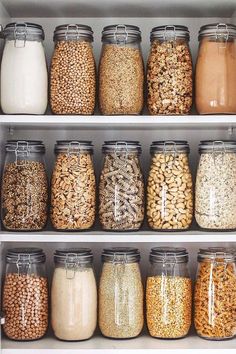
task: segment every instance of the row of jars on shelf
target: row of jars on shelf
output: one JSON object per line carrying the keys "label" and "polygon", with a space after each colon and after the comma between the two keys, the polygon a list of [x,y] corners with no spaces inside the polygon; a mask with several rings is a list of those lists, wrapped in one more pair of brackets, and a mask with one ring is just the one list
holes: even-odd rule
{"label": "row of jars on shelf", "polygon": [[[1,104],[3,112],[7,114],[45,114],[48,102],[48,73],[43,46],[44,34],[43,28],[39,25],[30,23],[9,23],[2,32],[2,36],[5,40],[1,69]],[[55,47],[50,66],[50,104],[52,112],[56,114],[68,114],[89,115],[94,113],[96,97],[96,66],[92,49],[93,33],[91,27],[85,25],[70,24],[57,26],[54,32]],[[169,25],[154,27],[151,32],[151,48],[147,65],[147,105],[151,115],[169,115],[188,114],[192,106],[193,97],[193,75],[192,60],[189,45],[190,34],[187,27],[178,25]],[[144,104],[144,85],[145,77],[143,61],[140,44],[141,40],[141,31],[137,26],[127,25],[111,25],[104,28],[102,34],[103,47],[99,67],[99,105],[101,113],[106,115],[141,114]],[[199,38],[200,44],[196,67],[195,88],[195,100],[197,111],[201,114],[236,114],[236,25],[219,23],[202,26],[199,32]]]}
{"label": "row of jars on shelf", "polygon": [[[191,225],[194,212],[194,202],[192,177],[189,165],[189,144],[185,141],[154,141],[150,148],[151,160],[146,189],[140,164],[141,144],[136,141],[106,141],[103,145],[104,161],[102,170],[100,175],[98,196],[99,202],[98,212],[101,225],[104,231],[132,231],[139,230],[143,223],[145,212],[145,198],[147,221],[152,230],[187,230]],[[43,229],[47,222],[49,198],[48,184],[44,158],[45,147],[41,141],[21,141],[9,140],[6,144],[6,156],[2,182],[2,218],[3,226],[8,230],[24,230],[35,231]],[[50,216],[53,227],[57,230],[88,230],[94,225],[96,213],[96,180],[92,156],[94,147],[90,141],[58,141],[55,146],[56,159],[51,179],[50,204]],[[226,140],[222,141],[202,141],[199,146],[200,156],[197,173],[195,189],[195,218],[199,226],[206,229],[227,230],[236,229],[236,141]]]}
{"label": "row of jars on shelf", "polygon": [[[181,338],[187,335],[191,326],[192,312],[192,283],[188,269],[188,252],[183,248],[158,247],[151,250],[150,255],[150,269],[146,280],[145,295],[139,267],[140,255],[139,249],[120,247],[104,249],[102,255],[103,266],[99,283],[98,293],[92,264],[94,259],[91,250],[86,248],[76,249],[57,249],[54,254],[55,267],[53,275],[51,290],[51,323],[55,336],[59,339],[68,341],[89,339],[94,333],[97,323],[97,294],[98,296],[98,321],[101,332],[106,337],[120,339],[137,337],[141,332],[144,325],[144,317],[146,317],[148,330],[152,337],[174,339]],[[45,255],[41,249],[30,248],[24,249],[9,249],[6,258],[7,265],[5,278],[3,284],[3,301],[2,306],[5,317],[4,332],[10,339],[19,340],[33,340],[41,338],[46,333],[48,326],[49,298],[48,283],[44,265],[45,261]],[[194,323],[197,334],[206,339],[219,340],[233,338],[236,333],[236,275],[235,250],[214,247],[200,250],[197,257],[199,263],[194,292]],[[144,315],[144,296],[146,300]]]}

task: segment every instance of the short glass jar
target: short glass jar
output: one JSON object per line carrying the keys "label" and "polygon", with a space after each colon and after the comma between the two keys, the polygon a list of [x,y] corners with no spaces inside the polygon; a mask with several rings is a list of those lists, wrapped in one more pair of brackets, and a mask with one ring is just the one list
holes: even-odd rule
{"label": "short glass jar", "polygon": [[148,223],[151,228],[155,230],[185,230],[189,228],[192,222],[193,214],[193,185],[188,156],[190,151],[188,143],[185,141],[157,141],[152,143],[150,150],[152,156],[150,169],[148,178],[147,191],[147,213]]}
{"label": "short glass jar", "polygon": [[144,215],[144,184],[143,177],[140,165],[139,156],[141,153],[141,146],[139,142],[135,141],[106,141],[103,146],[104,160],[103,168],[101,173],[99,187],[99,218],[103,229],[109,231],[134,231],[139,229],[143,223]]}
{"label": "short glass jar", "polygon": [[93,256],[91,250],[86,248],[82,248],[76,249],[73,248],[69,249],[57,249],[54,254],[55,268],[53,276],[51,294],[51,316],[52,326],[55,336],[59,339],[67,341],[76,341],[88,339],[92,336],[96,328],[97,320],[97,290],[95,277],[93,267]]}
{"label": "short glass jar", "polygon": [[203,114],[236,114],[236,103],[235,99],[236,93],[236,26],[232,24],[215,23],[207,25],[201,27],[199,33],[199,48],[196,66],[195,93],[195,100],[198,113]]}
{"label": "short glass jar", "polygon": [[187,27],[176,25],[169,25],[165,26],[159,26],[152,29],[150,38],[151,42],[151,48],[147,65],[147,101],[148,109],[151,115],[179,115],[188,114],[192,106],[192,93],[193,79],[192,60],[189,45],[189,32]]}
{"label": "short glass jar", "polygon": [[45,335],[48,327],[48,283],[46,275],[45,262],[45,255],[41,249],[33,248],[15,248],[7,250],[6,261],[6,274],[3,283],[3,289],[2,306],[5,317],[5,322],[3,329],[6,336],[10,339],[20,341],[26,341],[39,339]]}
{"label": "short glass jar", "polygon": [[139,266],[140,254],[138,250],[134,248],[124,247],[116,247],[108,249],[104,249],[102,255],[103,266],[99,286],[99,326],[102,333],[105,337],[120,339],[125,339],[137,337],[141,332],[144,324],[143,305],[143,288]]}
{"label": "short glass jar", "polygon": [[211,340],[220,340],[233,338],[236,334],[236,275],[235,254],[225,248],[210,248],[206,249],[200,249],[198,256],[198,263],[199,261],[197,276],[195,285],[194,304],[194,322],[197,333],[200,337]]}
{"label": "short glass jar", "polygon": [[174,339],[181,338],[187,335],[191,325],[192,301],[192,286],[187,264],[188,262],[188,254],[186,249],[165,247],[159,248],[152,248],[150,255],[150,261],[151,265],[146,284],[146,306],[147,324],[149,332],[152,337],[170,339]]}
{"label": "short glass jar", "polygon": [[195,191],[195,218],[199,226],[204,229],[221,230],[227,230],[236,229],[236,154],[236,141],[223,140],[225,141],[202,141],[199,146],[200,158],[197,171]]}
{"label": "short glass jar", "polygon": [[66,114],[89,115],[93,114],[95,106],[96,82],[96,67],[92,48],[93,34],[91,27],[84,25],[74,24],[58,25],[54,32],[55,49],[52,57],[50,75],[50,103],[53,114]]}
{"label": "short glass jar", "polygon": [[117,115],[140,114],[142,110],[144,102],[144,67],[140,45],[141,39],[141,34],[140,29],[136,26],[118,24],[120,25],[112,25],[104,27],[102,34],[102,40],[103,44],[99,69],[99,100],[100,110],[102,114],[113,115]]}
{"label": "short glass jar", "polygon": [[85,230],[91,228],[93,225],[95,220],[96,202],[96,185],[95,174],[92,157],[93,151],[93,144],[89,141],[58,141],[55,146],[56,160],[53,171],[51,183],[51,210],[50,214],[53,227],[59,230]]}
{"label": "short glass jar", "polygon": [[45,147],[42,141],[32,141],[8,140],[5,147],[6,154],[2,180],[1,207],[2,222],[5,229],[17,231],[37,231],[43,229],[47,222],[48,204],[48,185],[44,159]]}

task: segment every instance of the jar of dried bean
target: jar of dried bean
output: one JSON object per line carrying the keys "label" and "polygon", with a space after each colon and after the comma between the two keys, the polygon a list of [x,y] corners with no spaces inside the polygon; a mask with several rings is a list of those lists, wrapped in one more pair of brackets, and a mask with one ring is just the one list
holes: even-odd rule
{"label": "jar of dried bean", "polygon": [[198,256],[198,260],[199,264],[195,286],[194,303],[195,310],[194,317],[195,328],[199,336],[211,340],[220,340],[233,338],[236,334],[236,275],[235,254],[230,250],[223,248],[209,248],[207,249],[200,249]]}
{"label": "jar of dried bean", "polygon": [[106,141],[103,146],[104,159],[104,163],[100,178],[99,189],[99,216],[101,225],[104,230],[121,231],[132,231],[137,230],[141,227],[144,217],[144,183],[139,160],[139,156],[141,152],[141,147],[139,142],[133,141]]}
{"label": "jar of dried bean", "polygon": [[150,150],[152,156],[150,169],[148,178],[147,193],[147,215],[149,226],[155,230],[184,230],[189,228],[191,224],[193,216],[193,186],[191,172],[189,166],[188,153],[189,155],[189,144],[185,141],[157,141],[152,143]]}
{"label": "jar of dried bean", "polygon": [[37,231],[43,229],[46,224],[48,208],[48,186],[44,158],[45,148],[42,141],[23,141],[9,140],[6,144],[6,155],[2,181],[2,192],[1,209],[3,226],[8,230],[21,231]]}
{"label": "jar of dried bean", "polygon": [[52,176],[51,185],[51,220],[54,228],[60,230],[85,230],[91,228],[93,225],[95,220],[96,198],[96,186],[95,175],[92,157],[93,151],[93,144],[89,141],[58,141],[55,146],[56,160]]}
{"label": "jar of dried bean", "polygon": [[93,114],[95,106],[96,76],[96,69],[92,46],[93,34],[91,27],[84,25],[71,24],[57,26],[54,32],[55,47],[51,63],[50,82],[50,103],[53,113],[58,114],[68,114],[89,115]]}
{"label": "jar of dried bean", "polygon": [[143,288],[139,266],[140,254],[136,248],[122,247],[116,248],[104,249],[102,256],[103,265],[99,287],[99,326],[103,335],[110,338],[125,339],[137,337],[141,332],[144,324],[143,305]]}
{"label": "jar of dried bean", "polygon": [[165,247],[159,248],[152,248],[150,255],[150,261],[151,265],[146,284],[146,306],[147,324],[149,332],[152,337],[160,338],[173,339],[181,338],[187,335],[191,325],[192,301],[192,286],[187,264],[188,262],[188,254],[186,249]]}
{"label": "jar of dried bean", "polygon": [[143,96],[144,90],[144,68],[140,44],[141,40],[141,34],[140,30],[137,26],[127,25],[112,25],[104,27],[102,37],[103,45],[100,62],[99,73],[99,101],[101,113],[109,115],[119,115],[138,114],[142,111],[144,100]]}
{"label": "jar of dried bean", "polygon": [[236,154],[236,141],[225,141],[202,141],[199,146],[200,158],[197,173],[195,191],[195,218],[199,226],[205,229],[210,229],[227,230],[236,229]]}
{"label": "jar of dried bean", "polygon": [[147,74],[148,96],[147,103],[150,114],[155,115],[178,115],[188,114],[192,105],[192,89],[193,83],[192,62],[191,55],[188,43],[189,41],[189,32],[187,27],[183,26],[171,26],[159,26],[152,29],[151,36],[151,48],[147,65]]}
{"label": "jar of dried bean", "polygon": [[19,341],[26,341],[39,339],[45,335],[48,327],[48,283],[45,268],[45,255],[41,249],[33,248],[15,248],[7,251],[6,260],[6,274],[3,283],[3,292],[2,303],[5,316],[5,322],[3,329],[6,336],[11,339]]}

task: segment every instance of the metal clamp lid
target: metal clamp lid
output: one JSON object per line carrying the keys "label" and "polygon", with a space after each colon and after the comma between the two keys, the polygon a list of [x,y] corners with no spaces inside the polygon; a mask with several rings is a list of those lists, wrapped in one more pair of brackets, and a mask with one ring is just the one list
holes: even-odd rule
{"label": "metal clamp lid", "polygon": [[167,41],[171,41],[170,40],[174,41],[177,39],[183,39],[189,42],[190,36],[188,28],[188,27],[180,25],[166,25],[162,26],[158,26],[153,28],[150,35],[150,41],[156,40],[157,39]]}
{"label": "metal clamp lid", "polygon": [[102,41],[106,41],[106,39],[109,39],[114,40],[115,43],[120,44],[125,44],[128,42],[137,41],[141,41],[141,32],[139,28],[139,27],[131,25],[121,24],[117,24],[113,25],[105,26],[102,32]]}
{"label": "metal clamp lid", "polygon": [[200,28],[199,33],[198,39],[200,40],[205,37],[209,37],[214,38],[217,40],[224,41],[224,42],[228,41],[229,38],[236,38],[236,26],[232,24],[220,23],[215,23],[211,24],[205,25]]}
{"label": "metal clamp lid", "polygon": [[12,248],[14,249],[9,249],[7,250],[6,259],[7,263],[16,264],[16,265],[23,264],[25,264],[44,263],[46,259],[46,257],[42,249],[36,248]]}
{"label": "metal clamp lid", "polygon": [[220,260],[227,263],[234,262],[235,260],[236,254],[234,253],[236,252],[231,249],[223,247],[208,247],[210,248],[200,249],[199,248],[198,257],[198,261],[200,262],[206,260],[214,262],[219,262],[219,260]]}
{"label": "metal clamp lid", "polygon": [[172,264],[187,263],[188,261],[188,253],[186,249],[184,248],[164,247],[154,247],[156,248],[152,248],[150,254],[149,259],[151,263],[157,263]]}
{"label": "metal clamp lid", "polygon": [[93,40],[93,32],[91,27],[86,25],[78,24],[63,24],[65,25],[60,25],[55,28],[54,33],[53,39],[54,41],[61,40],[86,40],[92,42]]}
{"label": "metal clamp lid", "polygon": [[93,153],[93,145],[91,141],[79,140],[62,140],[57,142],[54,149],[55,151],[55,153],[65,152],[69,154],[70,155],[71,154],[83,152],[88,152]]}
{"label": "metal clamp lid", "polygon": [[113,248],[108,248],[103,250],[102,257],[102,261],[117,264],[135,263],[140,261],[140,253],[138,249],[137,248],[127,247],[111,247]]}
{"label": "metal clamp lid", "polygon": [[102,147],[102,151],[105,153],[107,151],[111,150],[119,152],[119,151],[130,152],[137,152],[141,153],[141,146],[140,142],[136,141],[114,140],[116,141],[105,141]]}
{"label": "metal clamp lid", "polygon": [[22,41],[31,40],[37,40],[39,39],[44,40],[45,37],[44,32],[42,26],[34,23],[26,22],[14,22],[6,25],[4,29],[2,30],[2,34],[3,38],[15,40],[24,40]]}
{"label": "metal clamp lid", "polygon": [[206,141],[201,141],[199,145],[199,152],[202,153],[206,152],[217,153],[236,152],[236,141],[232,140],[204,140]]}
{"label": "metal clamp lid", "polygon": [[190,149],[189,150],[189,145],[187,141],[175,140],[168,140],[164,141],[153,141],[150,147],[150,153],[152,153],[159,152],[164,154],[169,153],[176,153],[178,152],[189,153]]}
{"label": "metal clamp lid", "polygon": [[72,264],[76,265],[77,266],[80,264],[85,264],[92,263],[93,259],[93,255],[91,249],[87,248],[69,248],[67,249],[57,249],[54,254],[54,259],[55,263],[60,263],[65,265]]}

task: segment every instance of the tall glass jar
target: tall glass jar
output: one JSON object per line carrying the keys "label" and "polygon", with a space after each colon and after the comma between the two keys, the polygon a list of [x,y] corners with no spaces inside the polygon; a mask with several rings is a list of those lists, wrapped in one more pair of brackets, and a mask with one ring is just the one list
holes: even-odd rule
{"label": "tall glass jar", "polygon": [[151,34],[151,48],[147,65],[147,84],[148,94],[147,103],[150,114],[155,115],[179,115],[188,114],[192,105],[192,88],[193,84],[192,61],[189,45],[189,32],[187,27],[178,25],[176,26],[169,25],[167,26],[159,26],[152,29]]}
{"label": "tall glass jar", "polygon": [[189,228],[191,224],[193,216],[193,186],[191,172],[189,166],[189,161],[188,157],[189,151],[189,144],[185,141],[157,141],[152,143],[150,150],[152,156],[150,169],[148,178],[147,193],[147,214],[149,226],[155,230],[184,230]]}
{"label": "tall glass jar", "polygon": [[97,290],[95,277],[93,269],[93,256],[91,250],[84,248],[75,249],[62,249],[56,250],[54,254],[55,268],[53,276],[51,294],[51,316],[52,326],[55,336],[61,340],[70,341],[76,341],[88,339],[92,336],[95,330],[97,322]]}
{"label": "tall glass jar", "polygon": [[47,178],[44,160],[45,147],[42,141],[32,141],[8,140],[5,148],[6,154],[2,180],[1,205],[1,213],[3,226],[8,230],[21,231],[37,231],[43,229],[46,224],[48,207],[48,187]]}
{"label": "tall glass jar", "polygon": [[95,174],[92,157],[93,151],[93,144],[89,141],[58,141],[55,146],[56,160],[52,176],[51,185],[51,220],[54,228],[60,230],[85,230],[91,228],[93,225],[95,220],[96,198],[96,187]]}
{"label": "tall glass jar", "polygon": [[150,255],[150,261],[151,265],[146,284],[146,306],[147,324],[149,332],[152,337],[160,338],[173,339],[181,338],[187,335],[191,325],[192,299],[192,286],[187,264],[188,262],[188,254],[186,249],[165,247],[159,248],[152,248]]}
{"label": "tall glass jar", "polygon": [[113,115],[117,115],[140,114],[142,110],[144,101],[144,67],[140,45],[141,39],[141,34],[140,29],[136,26],[119,24],[107,26],[103,29],[102,37],[103,45],[100,62],[99,71],[99,100],[100,110],[102,114]]}
{"label": "tall glass jar", "polygon": [[200,145],[199,145],[200,159],[197,172],[195,191],[195,218],[199,226],[205,229],[210,229],[227,230],[236,229],[236,154],[236,141],[202,141]]}
{"label": "tall glass jar", "polygon": [[3,284],[3,289],[2,306],[5,317],[5,322],[3,329],[6,336],[11,339],[19,341],[39,339],[45,335],[48,327],[48,284],[45,267],[45,255],[41,249],[33,248],[14,248],[7,251],[6,260],[6,272]]}
{"label": "tall glass jar", "polygon": [[104,249],[102,256],[103,265],[99,288],[99,326],[103,335],[110,338],[125,339],[136,337],[141,333],[144,324],[143,305],[143,288],[139,266],[140,254],[138,250],[134,248],[124,247],[118,247],[116,248]]}
{"label": "tall glass jar", "polygon": [[219,114],[223,113],[228,114],[236,114],[236,103],[235,99],[236,91],[236,26],[231,24],[217,23],[206,25],[201,27],[199,33],[199,51],[196,65],[195,94],[195,98],[197,111],[201,114]]}
{"label": "tall glass jar", "polygon": [[48,77],[46,59],[43,45],[44,35],[43,29],[40,25],[24,22],[15,22],[7,25],[2,32],[2,36],[5,40],[5,44],[1,64],[1,106],[4,113],[9,114],[44,114],[46,110],[48,101]]}
{"label": "tall glass jar", "polygon": [[206,339],[213,340],[220,340],[232,338],[236,335],[236,275],[235,254],[225,248],[209,248],[207,249],[200,249],[198,256],[198,261],[199,263],[195,287],[194,302],[195,311],[194,318],[195,327],[198,335]]}
{"label": "tall glass jar", "polygon": [[93,34],[91,27],[85,25],[71,24],[57,26],[54,32],[54,37],[55,47],[51,63],[50,78],[50,103],[53,114],[66,114],[89,115],[93,114],[95,106],[96,82],[96,69],[92,46]]}
{"label": "tall glass jar", "polygon": [[122,231],[133,231],[137,230],[141,227],[144,217],[144,183],[139,160],[139,156],[141,152],[141,147],[139,142],[133,141],[106,141],[103,146],[104,159],[104,163],[100,178],[99,189],[99,217],[103,230]]}

